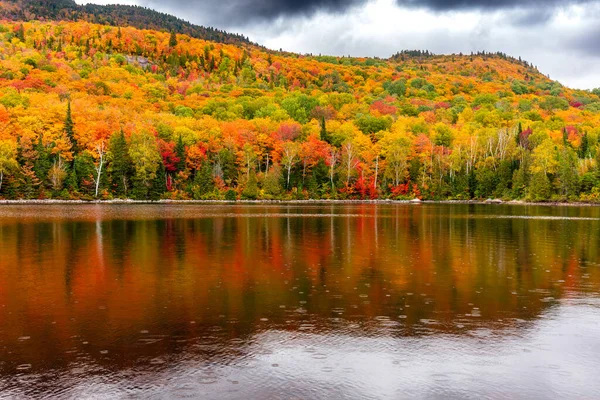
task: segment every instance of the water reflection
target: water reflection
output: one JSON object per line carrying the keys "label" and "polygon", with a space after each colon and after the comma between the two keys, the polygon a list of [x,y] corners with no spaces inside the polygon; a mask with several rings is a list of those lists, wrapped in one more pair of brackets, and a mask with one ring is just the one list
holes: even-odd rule
{"label": "water reflection", "polygon": [[497,397],[599,397],[600,387],[589,375],[600,367],[599,252],[600,209],[593,208],[564,208],[454,205],[450,206],[343,205],[285,206],[94,206],[36,207],[6,206],[0,209],[0,391],[10,396],[115,397],[134,396],[224,398],[337,397],[388,398],[402,395],[425,397],[469,397],[474,393]]}

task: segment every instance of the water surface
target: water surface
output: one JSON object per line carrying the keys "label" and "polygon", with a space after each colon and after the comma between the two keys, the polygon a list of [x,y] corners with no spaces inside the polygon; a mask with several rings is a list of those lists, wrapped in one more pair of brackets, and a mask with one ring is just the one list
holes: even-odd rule
{"label": "water surface", "polygon": [[297,204],[293,205],[148,205],[0,206],[0,398],[145,398],[258,399],[404,398],[600,398],[600,209],[591,207],[545,207],[494,205]]}

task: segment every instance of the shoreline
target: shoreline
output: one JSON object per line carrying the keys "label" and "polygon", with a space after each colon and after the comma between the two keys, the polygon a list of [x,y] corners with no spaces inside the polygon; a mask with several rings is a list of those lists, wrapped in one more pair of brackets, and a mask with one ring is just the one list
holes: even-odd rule
{"label": "shoreline", "polygon": [[143,200],[122,199],[104,200],[50,200],[0,200],[0,206],[5,205],[121,205],[191,205],[195,204],[200,205],[233,205],[237,204],[256,205],[299,204],[322,204],[326,205],[341,204],[371,204],[375,205],[382,204],[412,205],[431,204],[462,205],[506,205],[529,206],[575,207],[599,207],[600,203],[574,202],[531,202],[515,200],[507,201],[503,201],[498,199],[488,200],[420,200],[416,199],[412,200],[389,200],[385,199],[369,200],[250,200],[239,200],[235,201],[219,200],[159,200],[155,201]]}

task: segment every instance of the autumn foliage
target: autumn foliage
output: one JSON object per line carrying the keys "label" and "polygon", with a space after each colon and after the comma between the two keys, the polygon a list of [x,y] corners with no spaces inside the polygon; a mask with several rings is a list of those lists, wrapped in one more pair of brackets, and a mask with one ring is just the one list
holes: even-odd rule
{"label": "autumn foliage", "polygon": [[388,60],[304,55],[269,51],[247,43],[224,44],[173,33],[79,22],[5,22],[0,23],[0,197],[11,199],[61,198],[70,199],[116,198],[157,199],[311,199],[413,199],[477,199],[493,197],[542,201],[551,199],[596,201],[600,199],[599,169],[600,91],[570,90],[540,74],[533,65],[499,54],[436,56],[430,53],[404,52]]}

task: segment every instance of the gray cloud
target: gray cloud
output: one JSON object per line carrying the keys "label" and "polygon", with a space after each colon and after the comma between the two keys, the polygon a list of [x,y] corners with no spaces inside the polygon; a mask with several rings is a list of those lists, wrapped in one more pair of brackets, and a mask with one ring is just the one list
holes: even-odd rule
{"label": "gray cloud", "polygon": [[514,8],[527,9],[537,9],[541,12],[547,12],[548,8],[563,7],[578,4],[592,3],[597,0],[529,0],[525,1],[521,0],[397,0],[398,5],[402,6],[422,8],[434,11],[453,11],[476,10],[501,10]]}
{"label": "gray cloud", "polygon": [[363,4],[368,0],[225,0],[221,1],[207,0],[171,0],[167,3],[159,0],[140,0],[135,2],[146,7],[172,11],[185,19],[186,15],[201,16],[203,20],[210,20],[215,25],[236,26],[242,26],[257,22],[271,21],[283,17],[308,17],[317,12],[324,12],[333,14],[342,13],[355,6]]}
{"label": "gray cloud", "polygon": [[[201,15],[206,19],[212,20],[214,24],[235,25],[242,26],[257,22],[265,22],[284,17],[310,16],[319,11],[335,14],[343,13],[355,6],[365,4],[369,0],[224,0],[220,1],[210,0],[171,0],[167,2],[159,0],[134,0],[135,3],[153,8],[184,12],[183,16],[188,15],[196,16]],[[581,4],[596,3],[597,0],[448,0],[395,0],[399,7],[422,9],[435,12],[472,11],[481,11],[520,10],[524,14],[515,23],[530,23],[537,24],[546,22],[554,13],[558,9]]]}

